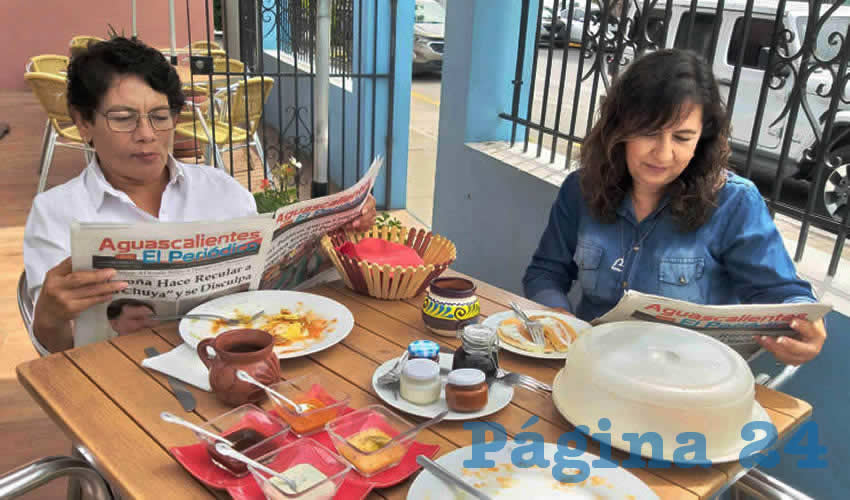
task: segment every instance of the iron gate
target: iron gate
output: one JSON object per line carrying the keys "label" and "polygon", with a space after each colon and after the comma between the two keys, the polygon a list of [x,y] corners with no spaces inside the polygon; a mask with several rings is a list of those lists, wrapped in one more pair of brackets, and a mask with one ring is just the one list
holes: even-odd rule
{"label": "iron gate", "polygon": [[[827,274],[834,277],[848,231],[850,178],[850,75],[847,70],[850,53],[846,40],[850,33],[850,8],[842,0],[797,2],[780,0],[523,0],[512,110],[499,116],[513,122],[511,144],[517,141],[518,126],[524,126],[523,150],[535,147],[538,159],[547,145],[549,163],[567,169],[575,166],[577,147],[590,130],[598,104],[613,78],[630,62],[647,51],[665,47],[686,48],[698,52],[711,64],[722,89],[728,89],[726,100],[733,126],[731,166],[740,174],[757,182],[772,213],[778,212],[802,221],[794,260],[801,260],[812,223],[837,234]],[[535,45],[529,59],[526,43],[533,28]],[[528,95],[526,109],[519,109],[523,95]],[[531,81],[522,81],[530,64]],[[567,76],[570,65],[575,71]]]}
{"label": "iron gate", "polygon": [[[295,186],[310,184],[302,175],[310,173],[313,161],[314,91],[317,0],[220,0],[221,10],[200,20],[187,19],[188,29],[195,22],[204,22],[208,33],[213,33],[214,23],[218,20],[223,37],[219,46],[196,47],[190,37],[185,58],[191,69],[191,80],[183,83],[219,89],[247,83],[254,77],[270,77],[273,83],[268,100],[262,106],[264,119],[257,131],[259,154],[248,135],[234,142],[234,134],[222,139],[232,125],[233,106],[243,106],[248,115],[249,99],[233,102],[225,96],[209,109],[209,121],[220,125],[209,126],[207,134],[213,142],[220,141],[229,146],[229,155],[207,157],[208,162],[216,165],[226,157],[230,173],[246,183],[249,190],[257,190],[260,179],[267,179],[273,167],[294,157],[308,167],[295,173]],[[386,200],[390,200],[392,163],[392,109],[394,74],[396,0],[331,0],[331,42],[330,67],[331,87],[339,89],[337,111],[332,97],[330,122],[343,123],[342,127],[329,127],[329,141],[340,147],[328,149],[328,165],[336,165],[342,176],[330,177],[332,189],[345,187],[355,182],[365,172],[364,157],[373,158],[381,145],[385,148]],[[376,88],[380,82],[388,87],[386,137],[376,133],[375,107],[379,98]],[[232,146],[246,148],[247,172],[236,172]],[[389,26],[389,48],[384,54],[378,51],[378,25],[382,23]],[[388,19],[378,19],[358,14],[367,11],[384,15]],[[388,71],[378,71],[378,61],[387,61]],[[237,16],[228,16],[226,11],[231,8],[239,10]],[[300,189],[300,197],[309,196],[309,189]],[[213,2],[206,0],[208,14]],[[195,119],[197,134],[204,134],[197,124]],[[357,117],[346,117],[354,109]],[[346,125],[356,119],[356,127]],[[263,94],[267,90],[262,82]]]}

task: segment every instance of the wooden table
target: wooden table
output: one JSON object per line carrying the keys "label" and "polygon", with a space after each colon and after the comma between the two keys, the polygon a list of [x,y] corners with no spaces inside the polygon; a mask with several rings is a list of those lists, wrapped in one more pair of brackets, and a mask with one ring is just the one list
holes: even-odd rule
{"label": "wooden table", "polygon": [[[162,353],[181,342],[175,322],[161,327],[37,359],[17,367],[19,379],[34,398],[71,438],[87,447],[98,460],[98,465],[109,481],[123,490],[131,498],[208,498],[225,495],[194,480],[167,451],[170,447],[195,443],[195,437],[189,430],[160,421],[159,413],[167,410],[199,424],[230,409],[208,393],[192,388],[199,404],[193,413],[183,412],[162,375],[139,366],[147,346],[156,346]],[[397,356],[411,340],[434,337],[426,329],[419,314],[423,296],[406,301],[389,302],[358,295],[339,282],[315,288],[312,292],[337,300],[352,310],[356,323],[352,332],[342,343],[312,356],[282,361],[283,379],[309,373],[320,373],[334,386],[351,394],[351,405],[356,408],[380,402],[370,384],[376,366]],[[743,469],[736,462],[704,468],[630,469],[663,499],[693,499],[713,496],[739,477]],[[501,423],[512,437],[533,414],[541,418],[530,430],[541,433],[549,443],[573,427],[560,416],[550,399],[518,388],[512,404],[487,419]],[[757,386],[757,400],[765,407],[781,436],[786,436],[811,415],[811,405],[790,396]],[[462,429],[462,422],[444,422],[420,434],[419,441],[440,445],[440,455],[471,444],[471,432]],[[521,371],[550,384],[563,362],[529,359],[503,351],[501,361],[505,369]],[[506,310],[511,299],[532,308],[531,302],[477,280],[483,316]],[[397,486],[372,492],[371,498],[404,499],[412,479]],[[457,348],[458,340],[439,338],[441,342]],[[598,446],[592,442],[588,451],[598,454]],[[615,451],[615,457],[622,461],[626,455]]]}

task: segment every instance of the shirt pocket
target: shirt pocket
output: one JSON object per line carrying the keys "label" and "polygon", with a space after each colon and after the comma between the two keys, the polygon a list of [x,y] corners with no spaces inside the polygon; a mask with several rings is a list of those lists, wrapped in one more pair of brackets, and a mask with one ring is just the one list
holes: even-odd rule
{"label": "shirt pocket", "polygon": [[576,252],[575,259],[578,269],[578,280],[584,292],[594,292],[596,288],[599,277],[599,269],[604,251],[602,247],[590,242],[583,241],[579,241]]}
{"label": "shirt pocket", "polygon": [[659,294],[670,298],[699,303],[704,303],[704,298],[701,287],[705,264],[704,258],[661,258],[659,266]]}

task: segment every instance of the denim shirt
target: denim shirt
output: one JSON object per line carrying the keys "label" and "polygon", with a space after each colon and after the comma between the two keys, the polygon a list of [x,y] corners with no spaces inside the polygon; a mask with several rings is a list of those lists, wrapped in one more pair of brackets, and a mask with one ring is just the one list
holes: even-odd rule
{"label": "denim shirt", "polygon": [[[548,224],[523,279],[525,294],[530,299],[551,307],[560,307],[572,311],[579,318],[589,321],[612,309],[627,289],[703,304],[716,304],[814,302],[811,285],[797,277],[794,265],[760,194],[753,183],[730,172],[718,196],[716,208],[708,221],[694,231],[681,232],[670,214],[667,199],[663,200],[655,211],[638,223],[629,196],[618,209],[616,223],[602,223],[592,216],[581,194],[578,172],[573,172],[565,181],[551,210]],[[567,294],[574,282],[581,287],[580,299],[574,308],[567,300]]]}

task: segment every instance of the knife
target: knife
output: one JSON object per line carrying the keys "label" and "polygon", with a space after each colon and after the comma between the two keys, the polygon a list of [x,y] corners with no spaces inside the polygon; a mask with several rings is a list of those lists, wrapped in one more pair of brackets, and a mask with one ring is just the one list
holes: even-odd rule
{"label": "knife", "polygon": [[[168,383],[180,403],[185,411],[189,412],[194,410],[196,406],[196,401],[193,395],[182,382],[171,376],[165,375]],[[147,357],[153,357],[160,354],[155,347],[148,347],[144,349],[144,351]]]}
{"label": "knife", "polygon": [[491,497],[475,488],[471,485],[455,474],[449,471],[440,465],[423,455],[416,456],[416,462],[424,468],[445,482],[455,486],[477,499],[482,500],[492,500]]}

